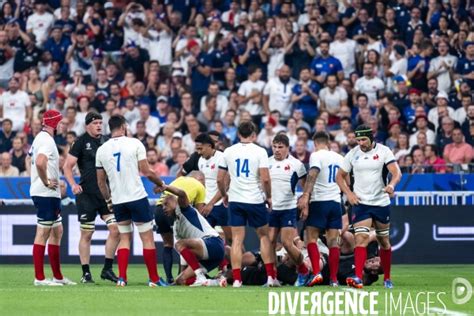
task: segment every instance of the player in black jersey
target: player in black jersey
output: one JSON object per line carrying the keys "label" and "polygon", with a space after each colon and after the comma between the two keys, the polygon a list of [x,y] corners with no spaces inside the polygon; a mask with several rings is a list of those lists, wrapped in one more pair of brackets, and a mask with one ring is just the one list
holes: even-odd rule
{"label": "player in black jersey", "polygon": [[[79,252],[83,273],[81,280],[82,283],[94,283],[89,267],[90,257],[91,239],[95,229],[95,220],[98,213],[102,220],[106,223],[109,233],[105,246],[105,263],[100,278],[109,280],[116,283],[118,279],[112,269],[114,256],[119,240],[119,234],[116,221],[111,206],[111,201],[105,201],[102,196],[98,187],[96,172],[95,159],[97,150],[106,140],[102,133],[102,116],[96,112],[89,112],[86,116],[85,122],[86,126],[86,132],[76,140],[71,147],[64,166],[64,173],[67,180],[71,186],[73,192],[76,196],[76,203],[80,225],[81,233],[79,244]],[[81,176],[79,185],[77,184],[73,176],[73,169],[77,162]]]}

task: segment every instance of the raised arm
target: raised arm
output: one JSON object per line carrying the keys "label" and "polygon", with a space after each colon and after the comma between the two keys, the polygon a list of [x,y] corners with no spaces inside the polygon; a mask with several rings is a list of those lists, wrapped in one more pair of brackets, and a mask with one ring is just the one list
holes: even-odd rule
{"label": "raised arm", "polygon": [[183,208],[188,207],[190,203],[189,202],[187,195],[184,191],[176,187],[172,186],[164,185],[163,183],[162,187],[164,188],[164,191],[166,191],[175,195],[178,197],[178,203],[181,208]]}

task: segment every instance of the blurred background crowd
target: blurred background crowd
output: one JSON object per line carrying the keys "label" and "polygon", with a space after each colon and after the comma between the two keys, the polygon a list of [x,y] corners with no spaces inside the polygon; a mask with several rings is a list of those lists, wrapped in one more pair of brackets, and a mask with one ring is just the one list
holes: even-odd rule
{"label": "blurred background crowd", "polygon": [[315,131],[327,131],[331,136],[330,149],[344,154],[356,145],[353,129],[361,123],[371,127],[377,141],[391,148],[405,173],[472,172],[474,153],[474,30],[473,26],[474,4],[467,0],[270,0],[154,0],[150,1],[52,0],[2,0],[0,14],[0,176],[29,176],[30,162],[27,153],[32,140],[41,130],[42,115],[46,109],[58,109],[65,116],[56,137],[63,164],[70,145],[85,132],[85,116],[91,109],[103,114],[104,134],[109,133],[107,123],[110,116],[119,112],[125,116],[129,125],[129,136],[138,138],[146,145],[149,163],[163,176],[175,175],[194,149],[194,139],[201,132],[216,131],[220,134],[218,146],[221,150],[237,141],[237,126],[241,121],[252,120],[260,129],[257,142],[271,153],[271,141],[276,134],[283,132],[289,136],[293,155],[307,164],[313,148],[311,137]]}

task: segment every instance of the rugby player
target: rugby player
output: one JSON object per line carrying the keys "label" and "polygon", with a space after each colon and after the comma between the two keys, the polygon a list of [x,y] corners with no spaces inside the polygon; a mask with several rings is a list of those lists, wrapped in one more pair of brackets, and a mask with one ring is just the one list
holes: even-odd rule
{"label": "rugby player", "polygon": [[[340,154],[330,151],[328,147],[329,139],[329,135],[325,132],[317,132],[313,137],[316,151],[310,155],[310,168],[306,183],[304,187],[304,191],[299,201],[299,205],[302,211],[301,217],[306,220],[307,242],[307,250],[312,263],[313,275],[307,282],[308,287],[323,283],[323,277],[320,272],[319,265],[320,255],[317,244],[318,238],[325,232],[329,253],[330,286],[338,286],[337,275],[340,253],[338,244],[339,230],[342,229],[342,217],[341,192],[336,182],[336,174],[342,163],[343,158]],[[308,201],[310,202],[308,213]],[[298,279],[303,279],[302,275]]]}
{"label": "rugby player", "polygon": [[[353,226],[355,231],[356,246],[354,250],[355,262],[355,276],[347,278],[347,284],[352,287],[363,288],[362,274],[367,255],[367,247],[369,240],[370,227],[374,224],[376,231],[376,237],[380,247],[380,260],[384,275],[384,287],[393,289],[393,284],[390,278],[391,260],[392,252],[389,238],[390,216],[390,197],[394,195],[395,186],[401,180],[401,172],[392,152],[389,148],[381,144],[375,143],[372,129],[365,125],[361,125],[356,128],[355,132],[358,145],[345,156],[336,177],[337,183],[346,196],[352,207]],[[345,179],[349,173],[353,173],[354,191],[349,188]],[[386,180],[389,172],[391,176],[391,181]]]}
{"label": "rugby player", "polygon": [[[119,278],[116,286],[127,286],[127,269],[130,252],[130,246],[133,230],[132,220],[136,226],[143,244],[143,255],[149,277],[148,286],[153,287],[168,285],[159,276],[157,270],[157,260],[155,244],[152,231],[153,225],[153,216],[141,178],[140,173],[158,186],[163,185],[162,181],[149,166],[146,157],[146,150],[142,142],[137,139],[126,137],[127,128],[125,118],[120,115],[113,115],[109,120],[109,126],[111,133],[111,138],[98,149],[96,155],[97,180],[100,191],[109,206],[113,208],[120,233],[120,240],[117,253],[119,272]],[[110,191],[107,183],[107,178],[110,186]]]}

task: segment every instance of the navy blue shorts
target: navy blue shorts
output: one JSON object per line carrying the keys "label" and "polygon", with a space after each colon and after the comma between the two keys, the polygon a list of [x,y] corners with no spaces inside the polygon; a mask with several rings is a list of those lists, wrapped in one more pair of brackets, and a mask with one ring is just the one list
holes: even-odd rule
{"label": "navy blue shorts", "polygon": [[295,208],[296,209],[282,210],[272,210],[269,215],[269,226],[272,227],[278,228],[289,227],[296,227],[297,221],[297,209]]}
{"label": "navy blue shorts", "polygon": [[113,205],[113,208],[116,220],[118,223],[121,222],[131,220],[136,223],[136,222],[140,222],[144,223],[152,221],[154,217],[152,212],[147,198],[146,197],[139,200],[118,204]]}
{"label": "navy blue shorts", "polygon": [[258,204],[254,204],[235,202],[229,202],[230,219],[229,224],[235,227],[248,225],[255,228],[258,228],[268,224],[268,212],[264,203]]}
{"label": "navy blue shorts", "polygon": [[53,222],[57,221],[62,217],[60,216],[61,210],[61,202],[60,198],[48,197],[33,196],[32,198],[34,205],[37,209],[37,213],[38,223],[43,222]]}
{"label": "navy blue shorts", "polygon": [[374,220],[383,224],[386,224],[390,222],[390,205],[384,206],[371,206],[369,205],[360,204],[352,206],[352,223],[356,223],[370,218]]}
{"label": "navy blue shorts", "polygon": [[342,207],[340,203],[333,201],[315,201],[310,203],[309,213],[306,222],[306,226],[315,227],[321,229],[342,229]]}
{"label": "navy blue shorts", "polygon": [[219,265],[224,258],[225,253],[225,249],[223,240],[219,237],[207,237],[202,239],[203,240],[207,249],[208,255],[208,259],[200,261],[200,264],[206,268],[208,272],[219,266]]}
{"label": "navy blue shorts", "polygon": [[214,206],[212,210],[208,216],[205,218],[212,227],[219,226],[228,226],[228,209],[222,204],[220,205]]}

